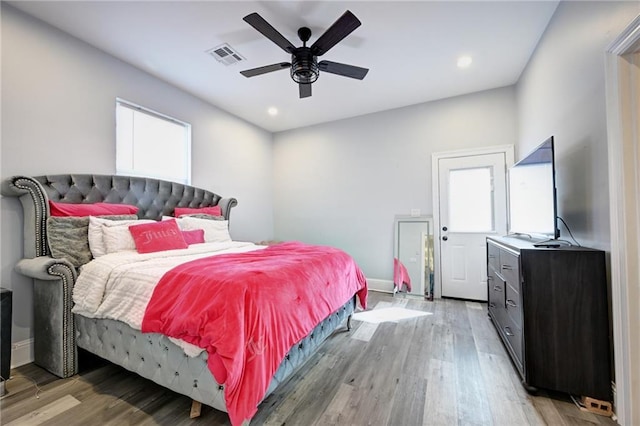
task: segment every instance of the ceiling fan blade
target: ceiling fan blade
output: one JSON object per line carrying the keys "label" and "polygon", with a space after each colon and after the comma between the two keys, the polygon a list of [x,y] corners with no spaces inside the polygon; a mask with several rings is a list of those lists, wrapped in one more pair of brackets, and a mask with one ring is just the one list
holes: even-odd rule
{"label": "ceiling fan blade", "polygon": [[281,62],[283,63],[274,64],[256,68],[250,69],[239,72],[246,77],[251,77],[271,72],[283,69],[289,68],[292,64],[285,62]]}
{"label": "ceiling fan blade", "polygon": [[299,90],[300,98],[304,98],[309,97],[312,95],[312,89],[311,84],[304,84],[300,83],[299,86]]}
{"label": "ceiling fan blade", "polygon": [[290,41],[289,41],[280,33],[263,18],[259,14],[254,12],[244,17],[243,20],[249,24],[262,34],[284,50],[289,53],[292,53],[295,48]]}
{"label": "ceiling fan blade", "polygon": [[322,71],[343,76],[361,80],[367,75],[369,69],[346,64],[323,60],[318,63],[318,68]]}
{"label": "ceiling fan blade", "polygon": [[321,56],[361,25],[361,22],[348,10],[337,20],[315,41],[311,47],[312,53],[317,56]]}

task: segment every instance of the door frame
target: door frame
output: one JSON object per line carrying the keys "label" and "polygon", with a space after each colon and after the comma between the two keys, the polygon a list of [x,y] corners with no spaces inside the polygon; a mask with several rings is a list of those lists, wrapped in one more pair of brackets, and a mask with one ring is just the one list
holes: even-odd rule
{"label": "door frame", "polygon": [[640,377],[640,368],[635,361],[640,357],[640,338],[635,332],[640,326],[640,295],[636,286],[640,279],[640,272],[638,268],[640,228],[640,177],[637,172],[640,167],[640,125],[638,118],[640,111],[640,88],[636,83],[640,65],[640,14],[605,50],[605,70],[610,210],[611,247],[610,251],[611,293],[615,379],[614,405],[619,424],[637,424],[640,420],[639,388],[632,378]]}
{"label": "door frame", "polygon": [[[458,150],[434,153],[432,155],[432,182],[434,230],[434,263],[435,267],[434,276],[434,298],[441,298],[442,292],[440,246],[440,197],[439,159],[441,159],[501,153],[505,155],[505,164],[507,168],[514,164],[514,145],[500,145],[480,148]],[[508,196],[508,181],[507,183],[507,198]]]}

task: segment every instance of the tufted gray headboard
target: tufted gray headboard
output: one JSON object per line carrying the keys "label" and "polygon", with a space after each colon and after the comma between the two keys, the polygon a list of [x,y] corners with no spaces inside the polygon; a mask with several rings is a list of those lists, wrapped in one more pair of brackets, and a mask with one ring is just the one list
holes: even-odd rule
{"label": "tufted gray headboard", "polygon": [[236,198],[223,198],[219,195],[206,190],[183,184],[151,178],[109,175],[79,174],[61,174],[31,177],[15,176],[3,181],[1,191],[4,196],[19,196],[24,210],[24,258],[32,258],[49,254],[46,236],[46,221],[49,214],[49,200],[57,202],[80,203],[91,203],[102,202],[134,205],[139,208],[138,214],[140,218],[159,220],[163,215],[172,215],[175,207],[187,207],[196,208],[220,205],[224,218],[229,219],[231,208],[237,205]]}

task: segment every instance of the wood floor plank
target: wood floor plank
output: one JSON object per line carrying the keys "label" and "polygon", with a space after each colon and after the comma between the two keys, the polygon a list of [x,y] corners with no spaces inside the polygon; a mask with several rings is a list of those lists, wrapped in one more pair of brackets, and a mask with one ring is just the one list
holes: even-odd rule
{"label": "wood floor plank", "polygon": [[333,398],[322,415],[312,424],[315,426],[336,426],[344,424],[344,413],[346,410],[347,405],[355,390],[353,386],[341,382]]}
{"label": "wood floor plank", "polygon": [[37,426],[65,411],[80,404],[78,400],[69,395],[66,395],[48,404],[37,410],[32,411],[29,413],[8,423],[2,423],[8,426]]}
{"label": "wood floor plank", "polygon": [[456,370],[456,387],[458,406],[458,421],[463,424],[468,425],[490,425],[492,421],[487,398],[487,394],[478,359],[478,354],[476,350],[475,343],[472,335],[468,334],[456,334],[454,336],[454,363]]}
{"label": "wood floor plank", "polygon": [[58,399],[62,396],[74,392],[74,398],[81,400],[76,393],[84,389],[87,390],[91,388],[91,384],[87,383],[80,377],[74,375],[74,377],[40,384],[36,387],[33,383],[31,388],[25,388],[21,391],[12,393],[2,400],[2,414],[3,422],[8,422],[12,421],[44,406]]}
{"label": "wood floor plank", "polygon": [[467,303],[467,313],[470,323],[476,344],[477,350],[481,352],[485,352],[499,355],[505,352],[502,344],[493,324],[490,319],[487,312],[486,305],[481,305],[476,303],[476,305],[480,306],[480,309],[472,308],[469,307],[469,303]]}
{"label": "wood floor plank", "polygon": [[378,323],[371,323],[362,321],[357,329],[352,333],[351,338],[353,339],[360,340],[365,342],[369,342],[375,333],[378,327]]}
{"label": "wood floor plank", "polygon": [[[290,416],[294,413],[300,413],[303,409],[310,410],[308,403],[314,401],[308,401],[305,397],[309,395],[308,391],[309,387],[317,387],[318,382],[323,379],[336,363],[335,357],[329,354],[320,353],[316,355],[310,366],[307,366],[306,373],[303,377],[296,381],[296,386],[291,388],[283,402],[277,406],[264,422],[265,426],[273,426],[285,424]],[[323,412],[325,407],[318,407],[316,411]],[[316,401],[321,399],[319,394],[317,396]]]}
{"label": "wood floor plank", "polygon": [[[361,424],[364,418],[379,424],[385,424],[390,415],[393,400],[411,339],[404,331],[398,331],[398,325],[394,323],[382,323],[370,344],[372,351],[364,352],[350,368],[348,375],[350,379],[348,383],[356,388],[349,405],[350,409],[345,419],[346,424]],[[379,374],[382,368],[386,374]]]}
{"label": "wood floor plank", "polygon": [[410,371],[412,375],[426,379],[429,373],[429,361],[434,351],[433,335],[434,331],[434,325],[430,318],[427,318],[416,322],[414,326],[413,339],[412,343],[408,349],[405,365],[405,370]]}
{"label": "wood floor plank", "polygon": [[[310,361],[288,381],[279,388],[260,405],[266,409],[259,411],[254,419],[255,424],[261,424],[268,421],[276,425],[278,421],[289,424],[299,422],[301,418],[308,424],[321,415],[326,409],[341,385],[349,375],[348,371],[357,359],[364,354],[365,343],[348,338],[348,333],[335,333],[332,337]],[[307,389],[303,392],[296,393],[296,389],[302,387]],[[296,401],[290,401],[293,397]]]}
{"label": "wood floor plank", "polygon": [[545,397],[540,397],[534,399],[534,404],[537,410],[543,418],[547,425],[567,426],[568,424],[558,411],[551,400]]}
{"label": "wood floor plank", "polygon": [[431,301],[427,301],[422,298],[407,298],[407,303],[406,308],[426,312],[433,314],[436,304]]}
{"label": "wood floor plank", "polygon": [[442,325],[434,324],[432,332],[432,345],[433,351],[430,357],[432,359],[436,359],[447,362],[454,362],[453,335],[451,328],[446,325]]}
{"label": "wood floor plank", "polygon": [[410,369],[407,374],[402,374],[398,383],[394,398],[388,425],[419,425],[423,423],[425,400],[424,396],[426,392],[427,380],[423,377],[413,374]]}
{"label": "wood floor plank", "polygon": [[436,359],[430,361],[430,370],[425,395],[425,401],[423,419],[422,425],[454,425],[458,424],[457,406],[456,379],[457,372],[453,363]]}
{"label": "wood floor plank", "polygon": [[120,415],[123,410],[127,410],[130,406],[125,397],[134,393],[144,392],[148,381],[138,378],[131,374],[126,374],[122,379],[105,382],[100,386],[100,390],[92,389],[88,392],[84,390],[73,395],[82,403],[69,409],[48,421],[42,424],[48,426],[67,426],[71,424],[98,424],[103,425],[108,423],[111,419]]}
{"label": "wood floor plank", "polygon": [[513,384],[508,376],[510,372],[504,369],[504,363],[500,362],[499,356],[480,352],[478,354],[486,395],[494,425],[518,425],[522,424],[537,425],[544,426],[544,422],[541,417],[534,423],[528,420],[523,408],[527,404],[523,404],[513,388]]}
{"label": "wood floor plank", "polygon": [[495,355],[493,354],[481,353],[482,356],[491,356],[497,365],[496,369],[502,373],[505,388],[505,392],[511,392],[511,397],[519,401],[528,424],[534,426],[541,425],[545,425],[544,417],[536,410],[533,403],[534,398],[523,388],[519,374],[512,363],[507,354],[503,352],[502,354]]}
{"label": "wood floor plank", "polygon": [[473,331],[470,324],[465,303],[464,301],[449,299],[443,299],[443,309],[444,307],[443,317],[444,323],[448,325],[454,334],[459,335],[472,335]]}

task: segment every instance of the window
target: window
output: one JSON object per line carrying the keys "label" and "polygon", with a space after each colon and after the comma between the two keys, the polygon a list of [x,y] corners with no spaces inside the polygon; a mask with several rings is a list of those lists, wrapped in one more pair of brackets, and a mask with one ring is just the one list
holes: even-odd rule
{"label": "window", "polygon": [[488,232],[493,231],[493,193],[491,167],[475,168],[451,170],[449,177],[449,205],[450,223],[449,230],[453,232]]}
{"label": "window", "polygon": [[116,174],[125,175],[150,177],[190,184],[191,180],[191,125],[186,123],[123,100],[117,98],[116,103]]}

